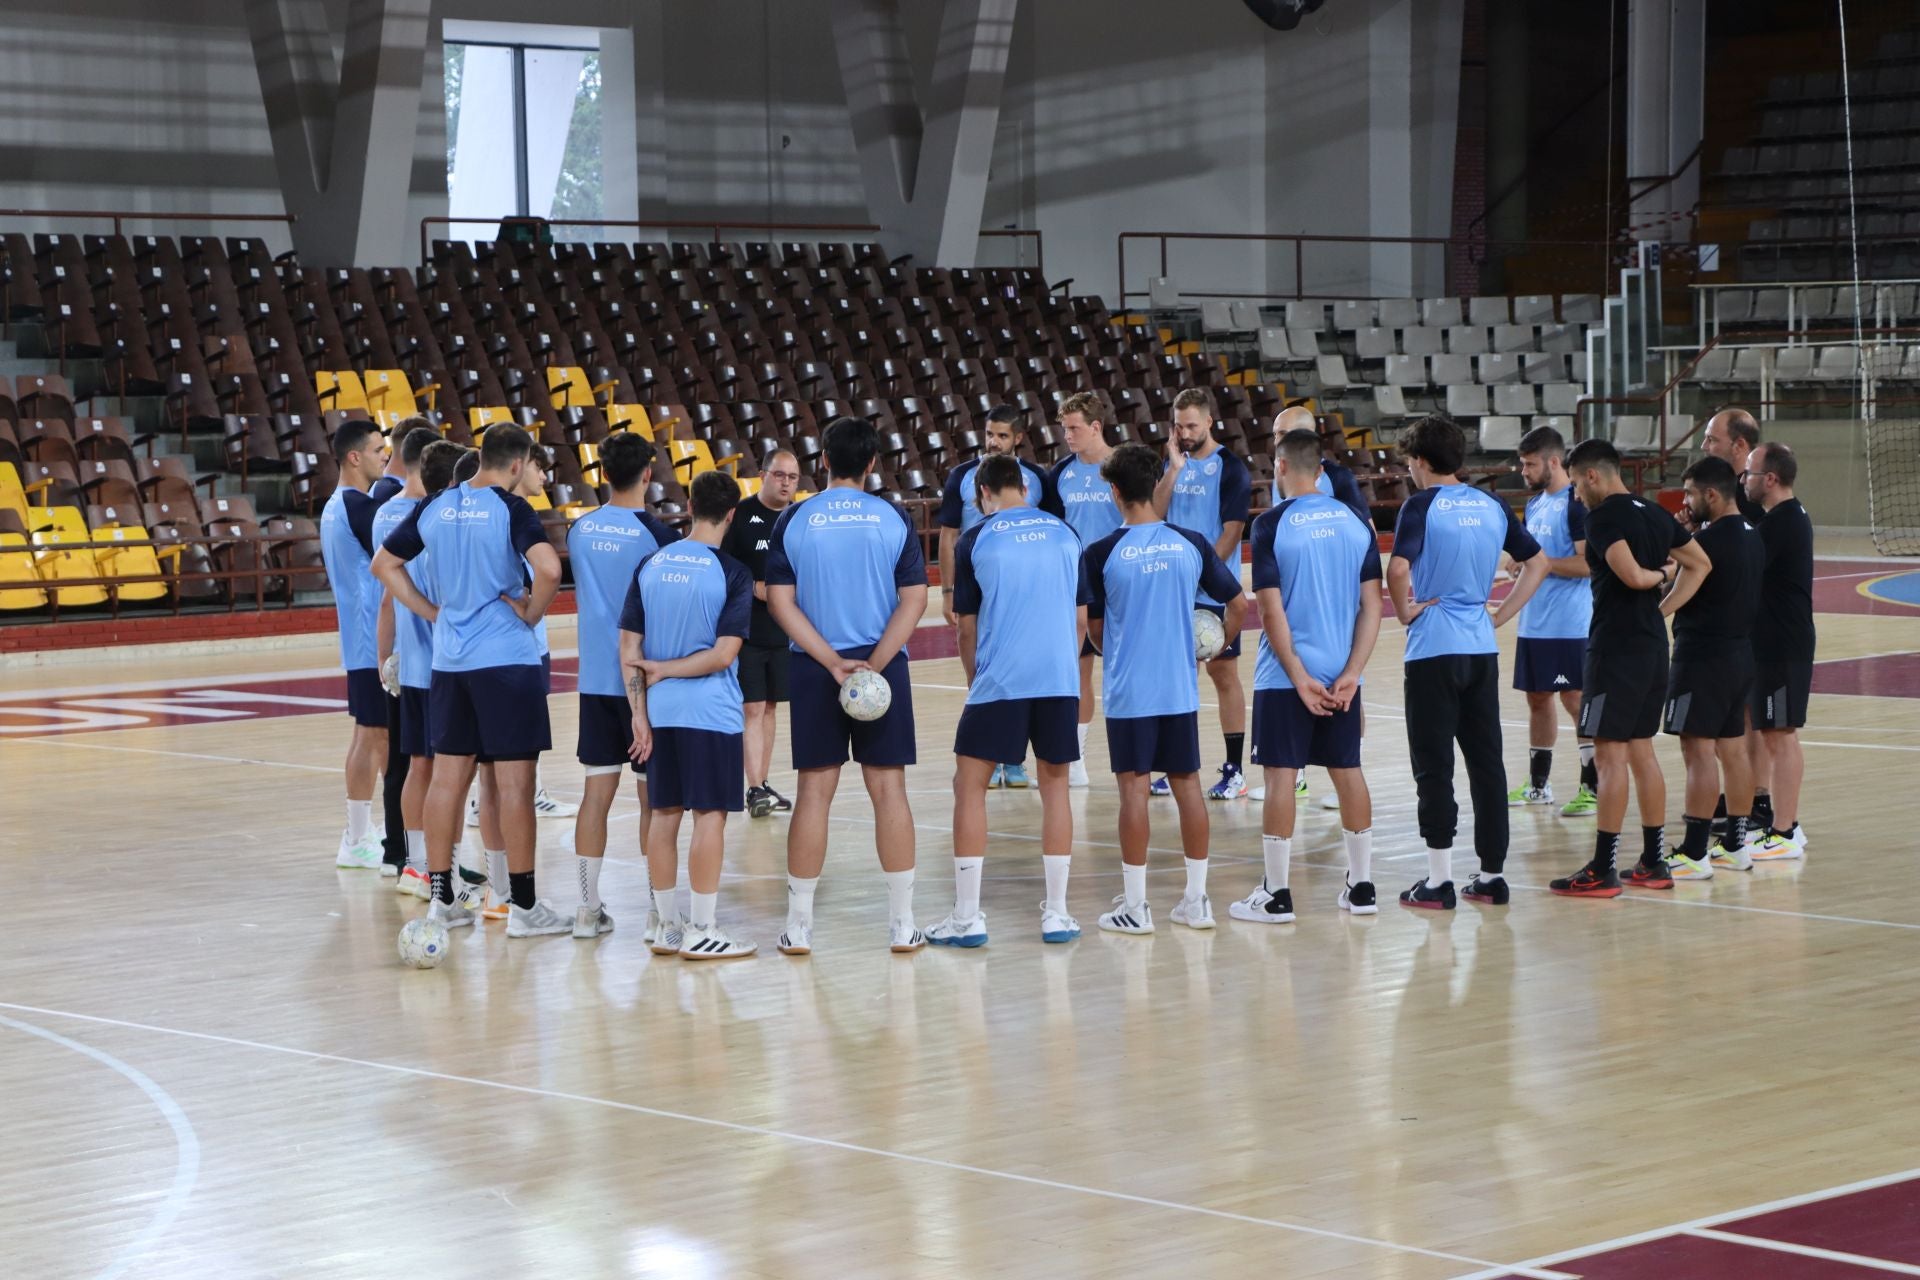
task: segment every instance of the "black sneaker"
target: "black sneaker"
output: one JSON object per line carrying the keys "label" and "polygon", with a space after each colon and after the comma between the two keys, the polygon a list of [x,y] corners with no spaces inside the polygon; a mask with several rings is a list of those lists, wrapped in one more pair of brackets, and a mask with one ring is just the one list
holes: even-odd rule
{"label": "black sneaker", "polygon": [[1234,919],[1262,923],[1288,923],[1295,919],[1294,907],[1289,888],[1270,891],[1262,884],[1246,897],[1229,905],[1229,916]]}
{"label": "black sneaker", "polygon": [[790,813],[793,808],[792,802],[776,791],[769,785],[763,789],[773,802],[773,811],[777,813]]}
{"label": "black sneaker", "polygon": [[1602,874],[1589,863],[1572,876],[1550,881],[1549,888],[1553,893],[1565,896],[1596,897],[1610,898],[1619,896],[1623,892],[1622,883],[1617,870],[1610,868]]}
{"label": "black sneaker", "polygon": [[1503,877],[1496,879],[1484,879],[1476,874],[1459,895],[1466,900],[1493,905],[1508,905],[1510,898],[1509,886]]}
{"label": "black sneaker", "polygon": [[1370,881],[1345,884],[1339,899],[1339,906],[1350,913],[1357,915],[1377,915],[1377,900],[1375,887]]}
{"label": "black sneaker", "polygon": [[1430,886],[1424,878],[1401,894],[1399,899],[1403,906],[1431,910],[1454,910],[1457,904],[1454,885],[1451,880],[1442,883],[1437,889]]}
{"label": "black sneaker", "polygon": [[746,798],[747,809],[751,818],[763,818],[770,815],[774,808],[773,797],[770,789],[763,786],[749,788]]}

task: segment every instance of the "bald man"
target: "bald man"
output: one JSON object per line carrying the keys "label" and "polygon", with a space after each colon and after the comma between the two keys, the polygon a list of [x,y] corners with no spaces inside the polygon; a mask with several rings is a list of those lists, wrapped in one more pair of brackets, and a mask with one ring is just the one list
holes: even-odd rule
{"label": "bald man", "polygon": [[1743,409],[1727,408],[1711,416],[1703,433],[1701,447],[1703,453],[1727,461],[1734,469],[1737,481],[1742,481],[1736,489],[1736,498],[1739,511],[1756,528],[1765,513],[1764,507],[1748,498],[1743,481],[1750,453],[1760,442],[1759,427],[1752,415]]}

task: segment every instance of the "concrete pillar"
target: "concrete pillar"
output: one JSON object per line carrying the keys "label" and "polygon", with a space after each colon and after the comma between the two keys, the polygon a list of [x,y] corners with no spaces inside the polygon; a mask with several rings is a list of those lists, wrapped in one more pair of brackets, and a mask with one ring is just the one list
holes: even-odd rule
{"label": "concrete pillar", "polygon": [[[1413,0],[1373,0],[1371,20],[1368,25],[1366,81],[1369,87],[1367,146],[1368,223],[1365,234],[1376,236],[1412,236],[1415,196],[1413,185]],[[1411,248],[1403,244],[1377,244],[1369,247],[1369,270],[1373,291],[1380,296],[1411,296],[1415,294]]]}
{"label": "concrete pillar", "polygon": [[[1700,146],[1703,135],[1705,0],[1629,0],[1627,90],[1627,181],[1630,239],[1690,240],[1693,209],[1700,195]],[[1665,181],[1685,164],[1687,169],[1680,177]]]}

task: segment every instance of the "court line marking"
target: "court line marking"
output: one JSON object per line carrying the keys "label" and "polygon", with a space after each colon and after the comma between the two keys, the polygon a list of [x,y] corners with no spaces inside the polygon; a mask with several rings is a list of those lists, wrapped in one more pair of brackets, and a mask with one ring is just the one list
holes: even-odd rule
{"label": "court line marking", "polygon": [[984,1167],[797,1132],[674,1111],[585,1094],[543,1088],[222,1035],[2,1001],[0,1009],[164,1035],[370,1069],[418,1078],[489,1088],[556,1101],[573,1102],[758,1137],[895,1160],[916,1165],[1271,1228],[1314,1237],[1495,1269],[1493,1274],[1518,1274],[1537,1280],[1578,1280],[1563,1273],[1527,1266],[1501,1267],[1480,1258],[1301,1224]]}
{"label": "court line marking", "polygon": [[[1841,742],[1811,739],[1802,736],[1800,740],[1802,746],[1813,746],[1851,749],[1920,752],[1920,745]],[[1404,715],[1386,709],[1386,705],[1365,700],[1364,705],[1369,716],[1402,721],[1406,719]],[[1528,722],[1502,719],[1499,723],[1505,728],[1524,729],[1529,727]],[[1821,697],[1856,697],[1881,698],[1885,695],[1866,695],[1820,694]]]}
{"label": "court line marking", "polygon": [[1688,1233],[1751,1217],[1839,1198],[1843,1196],[1912,1180],[1920,1176],[1920,1168],[1913,1168],[1698,1218],[1528,1259],[1517,1268],[1494,1267],[1457,1276],[1451,1280],[1491,1280],[1513,1274],[1527,1274],[1523,1268],[1548,1267],[1675,1235]]}
{"label": "court line marking", "polygon": [[1885,1259],[1788,1242],[1701,1227],[1691,1229],[1681,1234],[1745,1246],[1752,1248],[1856,1265],[1903,1275],[1920,1276],[1920,1267]]}
{"label": "court line marking", "polygon": [[176,1168],[171,1185],[161,1203],[145,1227],[120,1249],[98,1280],[120,1276],[134,1266],[171,1227],[184,1208],[195,1187],[200,1163],[200,1144],[195,1130],[177,1101],[152,1079],[115,1056],[36,1025],[0,1015],[0,1024],[34,1035],[89,1058],[111,1069],[139,1088],[168,1122],[176,1142]]}

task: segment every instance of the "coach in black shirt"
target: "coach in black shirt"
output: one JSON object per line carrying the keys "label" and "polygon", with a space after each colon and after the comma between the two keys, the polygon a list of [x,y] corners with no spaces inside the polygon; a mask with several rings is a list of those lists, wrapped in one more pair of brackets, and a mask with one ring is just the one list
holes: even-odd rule
{"label": "coach in black shirt", "polygon": [[740,501],[720,549],[747,567],[755,579],[749,634],[739,654],[739,681],[744,711],[744,751],[748,812],[755,818],[792,810],[791,802],[767,784],[776,727],[776,704],[788,701],[788,638],[770,614],[766,602],[765,565],[769,538],[776,519],[791,503],[801,477],[795,455],[783,449],[768,456],[763,463],[761,490]]}
{"label": "coach in black shirt", "polygon": [[1793,494],[1798,464],[1790,447],[1774,441],[1754,448],[1744,477],[1747,496],[1766,510],[1758,528],[1766,551],[1759,606],[1752,635],[1755,675],[1751,699],[1752,724],[1761,734],[1771,772],[1772,812],[1768,827],[1748,849],[1755,861],[1803,857],[1805,838],[1797,823],[1797,807],[1805,763],[1796,732],[1806,721],[1815,649],[1812,597],[1813,529],[1809,515]]}

